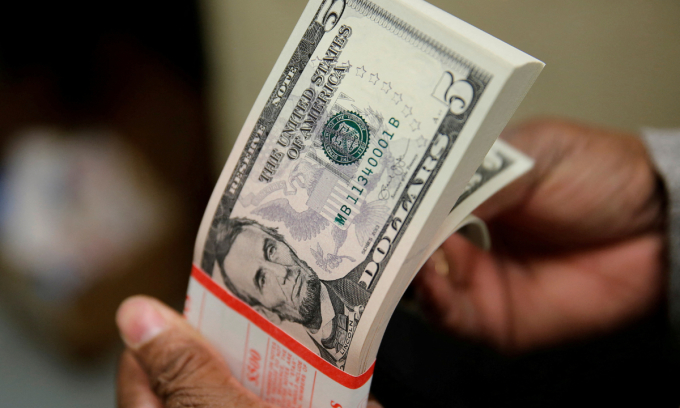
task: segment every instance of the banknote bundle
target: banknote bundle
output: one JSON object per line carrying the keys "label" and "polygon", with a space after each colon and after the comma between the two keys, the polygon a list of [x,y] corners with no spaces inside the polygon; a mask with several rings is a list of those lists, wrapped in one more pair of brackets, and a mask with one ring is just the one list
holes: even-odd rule
{"label": "banknote bundle", "polygon": [[336,406],[359,407],[365,404],[380,341],[396,305],[419,268],[448,236],[460,229],[478,246],[490,246],[483,223],[470,215],[474,208],[531,167],[531,161],[497,138],[543,67],[541,62],[421,0],[310,0],[250,113],[214,190],[198,234],[185,312],[189,321],[220,350],[235,376],[250,390],[281,407]]}

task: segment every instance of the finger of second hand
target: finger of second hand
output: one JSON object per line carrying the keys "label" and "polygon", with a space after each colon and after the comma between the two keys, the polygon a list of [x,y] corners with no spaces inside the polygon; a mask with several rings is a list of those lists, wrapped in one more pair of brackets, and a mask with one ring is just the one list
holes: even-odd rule
{"label": "finger of second hand", "polygon": [[448,276],[450,271],[449,265],[444,252],[443,249],[440,248],[435,251],[431,257],[432,262],[432,266],[437,274],[444,276]]}
{"label": "finger of second hand", "polygon": [[444,243],[439,250],[435,262],[443,270],[448,270],[445,275],[452,284],[457,287],[465,287],[470,283],[471,273],[475,260],[483,251],[475,246],[465,238],[455,233],[448,239]]}
{"label": "finger of second hand", "polygon": [[430,262],[419,274],[417,281],[417,292],[423,304],[431,313],[436,318],[443,318],[452,308],[454,301],[454,291],[451,284],[445,276],[441,276],[434,268],[434,263]]}

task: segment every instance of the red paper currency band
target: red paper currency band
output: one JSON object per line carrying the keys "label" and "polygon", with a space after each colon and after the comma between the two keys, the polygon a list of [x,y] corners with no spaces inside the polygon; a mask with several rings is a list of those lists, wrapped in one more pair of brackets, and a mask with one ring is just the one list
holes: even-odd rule
{"label": "red paper currency band", "polygon": [[196,265],[192,265],[192,277],[226,305],[250,321],[315,368],[336,382],[350,389],[357,389],[364,385],[372,376],[374,369],[375,363],[362,375],[355,377],[339,369],[328,362],[309,349],[258,313],[248,305],[217,284],[212,278]]}

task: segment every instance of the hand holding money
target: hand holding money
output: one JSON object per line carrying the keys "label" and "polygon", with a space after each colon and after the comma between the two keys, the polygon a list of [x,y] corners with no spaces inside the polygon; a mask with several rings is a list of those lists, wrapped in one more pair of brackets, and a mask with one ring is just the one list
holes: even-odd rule
{"label": "hand holding money", "polygon": [[[217,350],[180,316],[173,310],[154,299],[139,296],[128,299],[120,307],[116,319],[127,348],[121,359],[118,374],[117,400],[119,408],[157,408],[181,406],[252,408],[276,408],[244,388],[232,374]],[[380,408],[379,404],[371,401],[367,408]]]}
{"label": "hand holding money", "polygon": [[[639,140],[633,137],[550,120],[528,124],[505,133],[506,139],[533,157],[537,163],[534,170],[487,201],[476,213],[490,223],[494,238],[494,250],[489,255],[458,236],[452,236],[426,264],[415,282],[436,321],[450,330],[486,340],[507,350],[527,349],[611,328],[648,310],[660,299],[662,278],[662,216],[664,196],[657,184],[655,172]],[[147,403],[149,407],[169,406],[183,399],[209,406],[270,406],[237,382],[215,349],[177,314],[156,301],[138,298],[127,302],[121,309],[118,320],[124,338],[130,348],[123,357],[119,374],[119,407],[126,408]]]}
{"label": "hand holding money", "polygon": [[233,376],[219,353],[178,314],[173,310],[154,299],[143,297],[135,297],[129,299],[121,305],[116,318],[123,339],[128,348],[122,357],[118,374],[117,400],[119,408],[159,408],[177,406],[274,408],[245,389]]}
{"label": "hand holding money", "polygon": [[490,224],[495,249],[490,253],[479,250],[458,236],[451,237],[423,268],[415,282],[435,321],[454,332],[482,339],[507,350],[520,350],[567,340],[609,330],[649,311],[661,298],[663,279],[663,220],[664,196],[653,167],[640,138],[556,121],[529,123],[506,133],[506,140],[535,159],[535,166],[529,173],[483,204],[475,213]]}

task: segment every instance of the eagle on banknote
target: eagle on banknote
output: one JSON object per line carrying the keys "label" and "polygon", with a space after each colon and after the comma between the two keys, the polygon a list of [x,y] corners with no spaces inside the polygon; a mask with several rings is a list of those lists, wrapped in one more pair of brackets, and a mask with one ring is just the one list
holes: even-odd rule
{"label": "eagle on banknote", "polygon": [[[312,248],[312,252],[315,256],[317,265],[328,271],[337,267],[342,259],[353,259],[337,255],[347,238],[348,230],[339,228],[312,209],[308,209],[298,212],[290,204],[286,198],[279,198],[263,204],[252,212],[268,221],[283,223],[292,238],[297,241],[307,241],[316,237],[328,227],[332,228],[330,234],[334,243],[334,251],[324,255],[323,250]],[[365,202],[360,206],[360,211],[354,219],[353,223],[357,240],[361,243],[366,242],[374,227],[383,223],[389,214],[389,209],[378,200],[371,202]]]}

